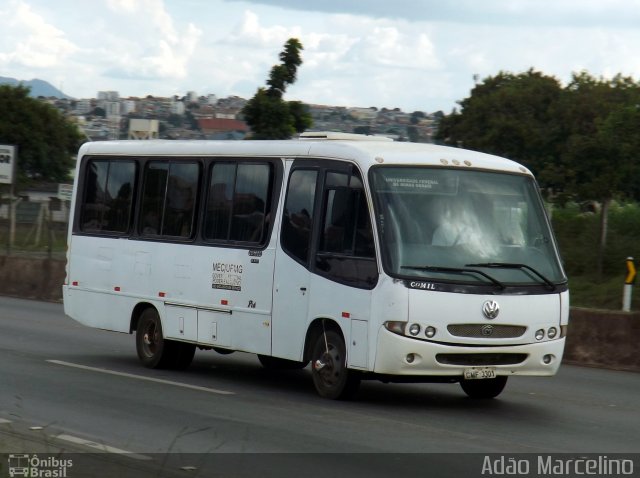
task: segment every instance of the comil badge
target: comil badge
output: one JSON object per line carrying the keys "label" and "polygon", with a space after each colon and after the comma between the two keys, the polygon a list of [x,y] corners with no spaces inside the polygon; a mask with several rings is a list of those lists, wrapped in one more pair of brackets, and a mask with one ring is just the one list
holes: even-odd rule
{"label": "comil badge", "polygon": [[499,314],[500,309],[499,305],[496,301],[490,300],[489,301],[485,301],[482,307],[482,311],[484,315],[488,319],[495,319]]}

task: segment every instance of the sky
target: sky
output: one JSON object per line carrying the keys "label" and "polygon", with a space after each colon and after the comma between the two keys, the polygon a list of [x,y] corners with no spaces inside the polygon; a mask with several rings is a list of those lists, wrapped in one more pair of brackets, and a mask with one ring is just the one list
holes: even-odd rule
{"label": "sky", "polygon": [[265,82],[287,38],[298,37],[304,48],[297,81],[288,88],[284,99],[316,104],[352,107],[400,108],[404,111],[449,112],[470,94],[475,82],[503,71],[520,73],[532,68],[567,84],[573,72],[586,71],[594,76],[609,78],[619,73],[640,80],[640,0],[83,0],[0,0],[0,75],[26,81],[35,78],[44,79],[74,98],[95,98],[98,91],[118,91],[121,96],[183,96],[191,90],[200,95],[251,97]]}

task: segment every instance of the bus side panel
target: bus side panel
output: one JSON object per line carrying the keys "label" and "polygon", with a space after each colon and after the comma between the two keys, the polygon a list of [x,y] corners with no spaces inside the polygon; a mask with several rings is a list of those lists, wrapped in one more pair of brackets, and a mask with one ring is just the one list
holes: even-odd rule
{"label": "bus side panel", "polygon": [[122,241],[104,238],[80,236],[73,236],[73,245],[68,254],[69,261],[67,283],[64,300],[65,306],[65,313],[79,322],[92,327],[122,332],[129,332],[131,312],[137,300],[126,295],[126,289],[123,283],[118,281],[121,264],[119,247]]}
{"label": "bus side panel", "polygon": [[165,337],[170,337],[177,338],[184,341],[196,342],[198,338],[197,310],[194,308],[177,306],[165,305],[165,316],[163,326],[163,330]]}
{"label": "bus side panel", "polygon": [[198,342],[202,344],[223,347],[230,347],[232,343],[232,338],[230,322],[231,314],[224,312],[217,312],[206,310],[197,310],[197,334]]}
{"label": "bus side panel", "polygon": [[83,290],[68,285],[64,290],[65,314],[80,323],[87,326],[116,332],[129,333],[131,313],[138,301],[137,299],[104,292]]}
{"label": "bus side panel", "polygon": [[347,364],[350,368],[367,369],[368,325],[370,319],[372,291],[342,284],[312,273],[311,278],[309,309],[309,315],[311,319],[320,318],[332,319],[339,324],[344,337],[347,350]]}
{"label": "bus side panel", "polygon": [[[230,339],[224,339],[232,349],[269,355],[271,351],[271,322],[273,271],[276,250],[270,246],[261,251],[216,247],[200,247],[205,253],[199,257],[199,267],[197,290],[201,290],[203,294],[198,297],[198,303],[227,312],[230,315],[221,321],[217,321],[218,326],[223,327],[220,331],[223,335],[230,331]],[[208,320],[203,317],[203,327],[207,327]],[[229,330],[222,330],[228,326]]]}
{"label": "bus side panel", "polygon": [[277,357],[298,361],[302,360],[305,339],[309,322],[308,308],[310,272],[304,267],[287,255],[280,247],[277,253],[275,267],[275,280],[273,290],[273,313],[272,354]]}

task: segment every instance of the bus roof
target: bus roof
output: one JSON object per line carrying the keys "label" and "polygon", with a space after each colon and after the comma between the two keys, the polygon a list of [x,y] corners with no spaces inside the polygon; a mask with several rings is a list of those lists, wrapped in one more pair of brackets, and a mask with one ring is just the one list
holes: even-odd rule
{"label": "bus roof", "polygon": [[257,157],[346,159],[354,161],[365,171],[374,165],[414,165],[482,169],[532,175],[528,169],[513,161],[500,157],[474,151],[425,143],[396,142],[383,137],[347,134],[343,133],[306,133],[298,139],[290,140],[253,140],[231,141],[185,140],[135,140],[88,142],[80,148],[78,158],[87,155],[177,156],[194,157],[192,156]]}

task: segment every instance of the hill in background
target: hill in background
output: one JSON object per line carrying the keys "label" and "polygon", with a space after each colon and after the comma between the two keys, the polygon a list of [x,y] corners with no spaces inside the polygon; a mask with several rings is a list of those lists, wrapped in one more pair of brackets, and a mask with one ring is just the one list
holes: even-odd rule
{"label": "hill in background", "polygon": [[38,79],[34,79],[27,81],[19,80],[12,78],[4,77],[0,77],[0,84],[8,84],[12,86],[22,85],[30,88],[30,97],[36,97],[40,96],[47,97],[53,97],[70,99],[70,97],[59,90],[46,81]]}

